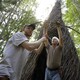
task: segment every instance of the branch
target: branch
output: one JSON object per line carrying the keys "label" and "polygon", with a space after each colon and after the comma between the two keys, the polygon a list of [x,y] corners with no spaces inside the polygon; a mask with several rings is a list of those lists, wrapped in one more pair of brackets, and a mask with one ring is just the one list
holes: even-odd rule
{"label": "branch", "polygon": [[65,26],[71,29],[79,34],[80,34],[80,32],[79,32],[76,30],[68,26]]}

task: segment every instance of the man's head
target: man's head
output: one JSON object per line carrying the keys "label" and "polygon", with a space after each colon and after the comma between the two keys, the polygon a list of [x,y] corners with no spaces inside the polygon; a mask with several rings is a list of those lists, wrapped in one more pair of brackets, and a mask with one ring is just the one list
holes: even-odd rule
{"label": "man's head", "polygon": [[52,46],[55,47],[59,44],[59,39],[58,38],[54,36],[52,39]]}
{"label": "man's head", "polygon": [[36,26],[35,24],[26,24],[25,23],[24,28],[26,27],[30,27],[34,30]]}
{"label": "man's head", "polygon": [[24,28],[22,30],[27,37],[29,37],[33,34],[32,33],[36,26],[34,25],[36,24],[31,24],[27,25],[28,24],[24,25]]}

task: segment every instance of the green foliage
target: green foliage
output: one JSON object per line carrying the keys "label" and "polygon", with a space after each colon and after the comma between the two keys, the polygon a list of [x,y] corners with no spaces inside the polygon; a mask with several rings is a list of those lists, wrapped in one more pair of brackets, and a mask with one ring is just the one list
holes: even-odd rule
{"label": "green foliage", "polygon": [[0,3],[0,11],[3,11],[7,9],[12,8],[12,6],[16,5],[20,0],[19,1],[17,0],[1,0]]}
{"label": "green foliage", "polygon": [[66,4],[67,10],[63,17],[64,21],[65,21],[66,25],[71,26],[71,28],[75,29],[77,31],[76,33],[75,31],[71,30],[70,33],[71,35],[73,40],[74,40],[75,45],[77,49],[79,56],[80,54],[80,34],[78,33],[77,32],[80,32],[80,0],[66,0]]}

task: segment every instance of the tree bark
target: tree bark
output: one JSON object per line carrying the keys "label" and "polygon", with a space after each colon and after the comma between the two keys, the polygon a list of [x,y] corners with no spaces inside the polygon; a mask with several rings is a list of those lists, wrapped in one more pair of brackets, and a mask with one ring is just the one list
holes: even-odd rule
{"label": "tree bark", "polygon": [[[59,20],[61,24],[61,28],[63,35],[62,33],[63,39],[63,43],[64,41],[63,46],[62,55],[63,53],[62,58],[62,65],[61,63],[62,68],[62,72],[61,76],[62,80],[80,80],[80,75],[79,77],[80,71],[80,65],[77,53],[73,40],[72,40],[69,32],[62,19],[61,7],[61,3],[60,0],[56,0],[58,1],[56,2],[54,7],[53,8],[49,16],[48,20],[50,21],[50,25],[48,29],[48,34],[51,39],[53,36],[57,36],[58,38],[58,34],[56,28],[56,23],[54,23],[58,20]],[[45,48],[44,48],[40,55],[36,55],[34,54],[33,56],[33,53],[31,58],[30,56],[30,59],[26,64],[23,71],[21,80],[44,80],[45,73],[46,63],[46,56],[47,56]]]}

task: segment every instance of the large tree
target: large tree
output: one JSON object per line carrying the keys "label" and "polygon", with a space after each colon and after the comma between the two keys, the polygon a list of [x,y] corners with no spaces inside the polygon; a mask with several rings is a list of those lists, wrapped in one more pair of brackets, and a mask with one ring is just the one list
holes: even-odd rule
{"label": "large tree", "polygon": [[[66,27],[62,19],[61,6],[61,0],[57,0],[57,3],[56,1],[55,5],[52,10],[49,16],[48,20],[50,21],[50,25],[48,29],[48,34],[51,39],[53,36],[57,36],[58,37],[57,31],[56,28],[56,23],[54,23],[58,20],[59,20],[61,24],[61,28],[63,37],[64,44],[62,52],[63,56],[62,54],[62,65],[61,63],[62,69],[62,75],[61,73],[62,80],[80,80],[80,75],[79,77],[80,71],[80,65],[76,49],[73,41],[67,28],[67,25]],[[32,54],[31,55],[28,62],[26,64],[23,71],[21,80],[44,80],[45,71],[46,65],[46,55],[47,57],[46,53],[45,48],[44,48],[40,55]]]}

